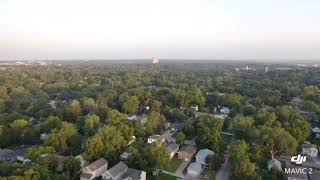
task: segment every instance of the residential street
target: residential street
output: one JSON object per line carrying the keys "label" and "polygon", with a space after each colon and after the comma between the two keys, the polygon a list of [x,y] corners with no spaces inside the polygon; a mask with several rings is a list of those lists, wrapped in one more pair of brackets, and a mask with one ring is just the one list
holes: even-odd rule
{"label": "residential street", "polygon": [[231,168],[230,166],[229,157],[230,155],[228,154],[226,155],[225,156],[225,161],[221,166],[219,170],[216,175],[216,180],[229,180],[230,172]]}

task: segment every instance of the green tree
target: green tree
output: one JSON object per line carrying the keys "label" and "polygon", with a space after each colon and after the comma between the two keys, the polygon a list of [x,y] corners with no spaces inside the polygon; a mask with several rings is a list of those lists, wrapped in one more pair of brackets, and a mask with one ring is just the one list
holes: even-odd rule
{"label": "green tree", "polygon": [[62,122],[62,127],[59,129],[53,129],[44,143],[47,146],[51,146],[55,148],[55,149],[59,151],[62,150],[68,150],[66,149],[70,148],[70,144],[73,137],[77,136],[78,133],[76,128],[72,123]]}
{"label": "green tree", "polygon": [[135,96],[130,96],[123,102],[122,103],[122,107],[123,111],[127,113],[136,112],[138,110],[139,106],[139,101],[137,97]]}
{"label": "green tree", "polygon": [[184,144],[185,138],[185,134],[183,132],[179,132],[178,134],[177,132],[176,139],[179,144]]}
{"label": "green tree", "polygon": [[51,154],[52,155],[56,153],[54,152],[56,152],[54,148],[50,146],[33,146],[27,149],[27,156],[30,160],[35,161],[42,155],[49,154],[49,155]]}
{"label": "green tree", "polygon": [[64,171],[67,172],[70,180],[72,179],[76,179],[77,177],[77,175],[80,170],[80,161],[74,157],[72,156],[68,156],[64,161]]}
{"label": "green tree", "polygon": [[0,113],[7,111],[6,110],[6,102],[4,100],[0,98]]}

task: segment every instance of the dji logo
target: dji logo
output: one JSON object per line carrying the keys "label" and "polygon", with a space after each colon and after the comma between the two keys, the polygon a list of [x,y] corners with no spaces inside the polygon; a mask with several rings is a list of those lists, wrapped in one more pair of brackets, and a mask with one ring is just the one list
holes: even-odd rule
{"label": "dji logo", "polygon": [[291,162],[298,164],[303,164],[301,163],[306,162],[306,156],[301,156],[300,154],[297,156],[292,156],[291,158]]}

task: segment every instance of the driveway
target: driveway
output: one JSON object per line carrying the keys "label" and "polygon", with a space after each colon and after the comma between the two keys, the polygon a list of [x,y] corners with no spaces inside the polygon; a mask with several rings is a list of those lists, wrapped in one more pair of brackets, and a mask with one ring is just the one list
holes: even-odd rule
{"label": "driveway", "polygon": [[226,156],[225,154],[225,161],[221,166],[216,175],[216,180],[229,180],[231,168],[229,160],[229,156],[231,156],[227,154]]}

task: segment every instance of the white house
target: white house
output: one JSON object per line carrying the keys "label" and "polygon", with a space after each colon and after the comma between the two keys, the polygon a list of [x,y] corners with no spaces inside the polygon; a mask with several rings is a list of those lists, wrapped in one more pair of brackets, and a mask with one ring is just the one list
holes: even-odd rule
{"label": "white house", "polygon": [[138,120],[138,116],[137,113],[129,113],[128,116],[128,120],[132,121],[137,120]]}
{"label": "white house", "polygon": [[282,170],[281,166],[281,162],[276,159],[270,159],[268,162],[268,171],[269,171],[274,167],[275,167],[280,170]]}
{"label": "white house", "polygon": [[127,172],[128,168],[128,166],[124,163],[121,161],[119,163],[114,166],[104,173],[102,175],[102,179],[105,180],[118,180],[122,179],[122,176]]}
{"label": "white house", "polygon": [[107,171],[108,165],[108,161],[103,158],[101,158],[92,163],[82,169],[82,174],[80,176],[80,180],[91,180],[95,178],[100,176]]}
{"label": "white house", "polygon": [[171,143],[167,145],[167,149],[170,159],[172,159],[179,150],[179,145],[174,143]]}
{"label": "white house", "polygon": [[147,143],[151,144],[152,143],[157,142],[155,141],[162,143],[163,143],[165,139],[164,138],[163,136],[159,135],[153,135],[149,137]]}
{"label": "white house", "polygon": [[306,144],[302,144],[302,154],[309,155],[312,157],[314,157],[314,158],[318,156],[318,146],[314,144],[304,143]]}
{"label": "white house", "polygon": [[198,163],[192,163],[188,166],[187,171],[187,173],[192,176],[199,176],[202,172],[202,165]]}
{"label": "white house", "polygon": [[195,111],[198,111],[199,109],[198,105],[192,105],[189,107]]}
{"label": "white house", "polygon": [[209,155],[210,156],[214,155],[214,152],[208,149],[201,149],[201,151],[200,149],[196,155],[196,162],[203,165],[206,165],[206,159]]}
{"label": "white house", "polygon": [[44,140],[48,139],[48,135],[45,133],[44,133],[40,135],[40,140],[44,141]]}
{"label": "white house", "polygon": [[221,113],[224,114],[229,114],[230,113],[230,109],[227,107],[222,107],[220,110]]}

